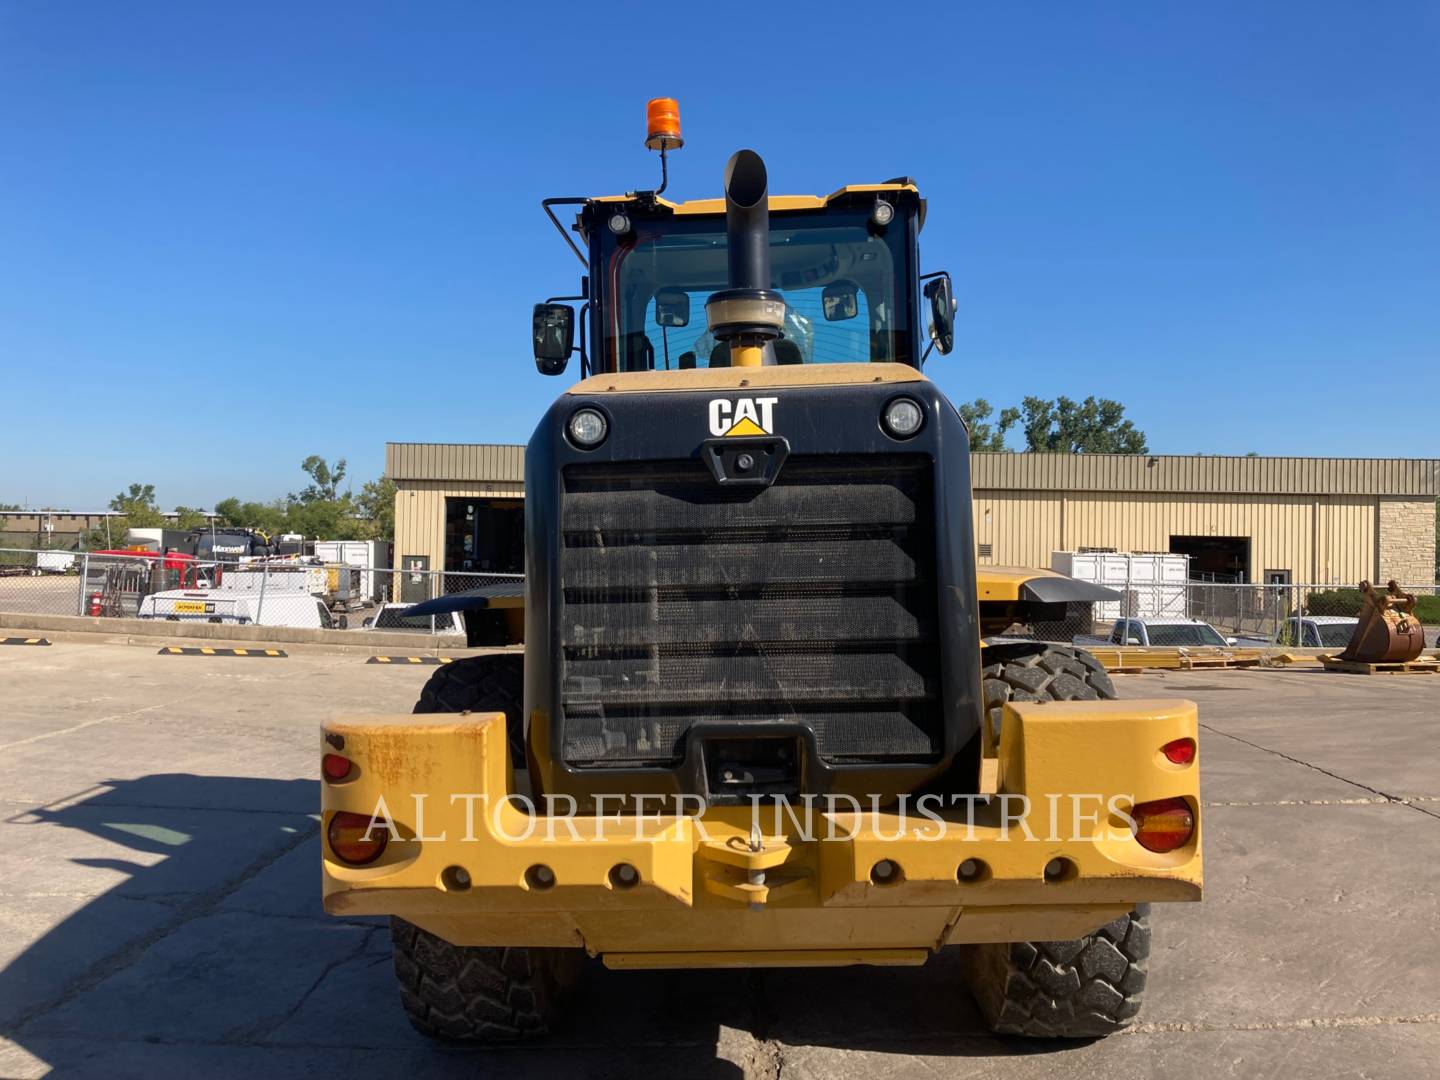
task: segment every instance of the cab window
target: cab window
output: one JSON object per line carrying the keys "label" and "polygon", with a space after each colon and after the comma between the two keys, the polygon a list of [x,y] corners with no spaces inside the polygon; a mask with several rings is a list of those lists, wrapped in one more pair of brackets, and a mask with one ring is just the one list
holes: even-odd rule
{"label": "cab window", "polygon": [[[783,337],[769,348],[777,365],[885,361],[910,362],[909,262],[905,228],[898,221],[882,231],[872,228],[865,213],[831,211],[771,216],[771,284],[785,299],[787,310]],[[708,332],[704,304],[711,294],[727,287],[727,249],[724,219],[679,217],[637,222],[631,232],[619,238],[605,231],[599,256],[604,274],[597,311],[604,348],[602,370],[659,370],[728,365],[728,349]],[[664,327],[657,322],[656,296],[663,288],[672,298],[682,292],[688,299],[688,320],[677,326],[673,314]]]}

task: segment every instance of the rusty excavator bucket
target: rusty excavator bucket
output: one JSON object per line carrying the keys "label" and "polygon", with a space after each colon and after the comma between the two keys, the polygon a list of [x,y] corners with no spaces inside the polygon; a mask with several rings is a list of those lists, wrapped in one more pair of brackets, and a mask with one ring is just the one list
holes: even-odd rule
{"label": "rusty excavator bucket", "polygon": [[1416,599],[1413,594],[1402,592],[1396,581],[1391,579],[1383,592],[1364,580],[1360,584],[1362,603],[1355,632],[1339,659],[1363,663],[1400,663],[1414,661],[1424,649],[1424,631],[1414,612]]}

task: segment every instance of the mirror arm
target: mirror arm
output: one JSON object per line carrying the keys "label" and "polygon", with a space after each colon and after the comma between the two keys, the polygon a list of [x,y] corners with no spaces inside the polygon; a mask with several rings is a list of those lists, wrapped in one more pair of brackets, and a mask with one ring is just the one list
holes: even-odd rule
{"label": "mirror arm", "polygon": [[542,208],[549,218],[554,226],[582,264],[588,268],[589,264],[587,259],[573,239],[566,230],[551,208],[555,205],[589,205],[590,199],[581,197],[556,197],[542,200]]}
{"label": "mirror arm", "polygon": [[925,350],[920,359],[919,364],[922,368],[930,353],[935,348],[936,339],[932,336]]}
{"label": "mirror arm", "polygon": [[591,374],[586,344],[586,329],[590,304],[587,299],[580,309],[579,316],[580,321],[579,334],[579,349],[581,361],[581,373],[583,379]]}

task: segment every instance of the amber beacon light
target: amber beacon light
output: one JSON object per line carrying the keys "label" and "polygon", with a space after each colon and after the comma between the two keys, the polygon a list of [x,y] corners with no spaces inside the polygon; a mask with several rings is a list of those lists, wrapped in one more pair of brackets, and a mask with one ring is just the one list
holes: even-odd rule
{"label": "amber beacon light", "polygon": [[664,151],[681,148],[684,144],[681,131],[678,101],[670,98],[653,98],[647,104],[647,136],[645,145],[648,149]]}

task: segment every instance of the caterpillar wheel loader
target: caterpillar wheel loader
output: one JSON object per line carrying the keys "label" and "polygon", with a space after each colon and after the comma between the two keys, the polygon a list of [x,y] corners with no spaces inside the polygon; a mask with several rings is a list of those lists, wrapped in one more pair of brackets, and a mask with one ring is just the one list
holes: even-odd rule
{"label": "caterpillar wheel loader", "polygon": [[[743,149],[728,161],[721,198],[673,203],[657,191],[545,201],[544,208],[586,269],[579,294],[535,306],[532,325],[538,370],[558,377],[578,351],[581,376],[542,417],[526,451],[524,594],[525,651],[468,658],[437,669],[412,715],[338,718],[322,726],[324,906],[333,914],[391,915],[400,1000],[417,1029],[443,1039],[498,1040],[540,1035],[557,1024],[587,954],[612,969],[922,964],[943,948],[963,949],[971,993],[997,1033],[1094,1038],[1134,1018],[1145,986],[1150,902],[1199,900],[1201,885],[1196,706],[1184,700],[1117,700],[1111,681],[1090,654],[1070,647],[986,639],[1113,594],[1042,570],[976,568],[967,428],[921,366],[952,348],[954,307],[948,275],[922,272],[918,241],[927,206],[909,178],[843,187],[828,196],[771,196],[761,157]],[[682,145],[674,102],[651,102],[648,145],[664,154]],[[575,207],[574,239],[553,212],[557,204]]]}

